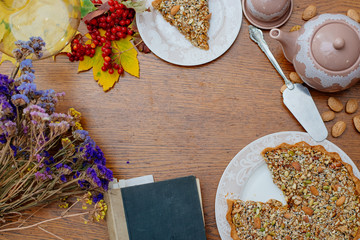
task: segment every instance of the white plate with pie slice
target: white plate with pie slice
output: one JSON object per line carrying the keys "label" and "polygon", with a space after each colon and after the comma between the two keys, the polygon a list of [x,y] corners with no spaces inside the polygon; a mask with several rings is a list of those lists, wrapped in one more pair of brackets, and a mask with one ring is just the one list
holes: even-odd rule
{"label": "white plate with pie slice", "polygon": [[360,173],[353,161],[339,147],[327,140],[320,142],[314,141],[307,133],[303,132],[287,131],[289,132],[280,132],[268,135],[254,141],[245,147],[230,161],[221,178],[219,183],[216,196],[215,207],[216,222],[219,233],[222,240],[233,240],[230,236],[230,227],[226,219],[227,207],[226,199],[232,198],[234,199],[249,200],[265,202],[270,199],[276,199],[286,204],[283,194],[273,182],[270,171],[269,171],[265,162],[262,158],[261,153],[266,147],[275,147],[283,143],[294,144],[301,141],[304,141],[311,145],[321,145],[329,152],[337,152],[344,162],[348,163],[353,167],[353,171],[356,177],[360,178]]}
{"label": "white plate with pie slice", "polygon": [[166,61],[177,65],[188,66],[194,66],[207,63],[219,57],[227,51],[236,39],[240,30],[242,19],[242,8],[240,0],[209,0],[209,10],[212,15],[210,21],[210,27],[208,32],[209,40],[209,50],[203,50],[194,46],[178,31],[176,27],[170,25],[170,23],[166,22],[159,11],[155,10],[151,5],[152,0],[147,0],[146,6],[150,8],[151,12],[147,12],[136,14],[137,27],[144,42],[155,55]]}

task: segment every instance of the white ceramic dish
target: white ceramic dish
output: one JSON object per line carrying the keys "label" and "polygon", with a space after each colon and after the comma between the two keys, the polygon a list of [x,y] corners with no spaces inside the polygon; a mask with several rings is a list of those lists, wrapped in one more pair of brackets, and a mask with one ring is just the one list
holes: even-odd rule
{"label": "white ceramic dish", "polygon": [[323,145],[328,152],[337,152],[344,162],[351,164],[354,173],[356,177],[360,178],[360,173],[353,161],[338,147],[327,140],[320,142],[315,142],[307,133],[291,131],[293,132],[280,132],[268,135],[254,141],[242,149],[230,162],[224,172],[220,180],[217,191],[215,205],[215,211],[217,227],[222,240],[233,240],[230,236],[230,227],[226,220],[227,206],[226,199],[231,198],[235,198],[245,200],[251,200],[265,202],[270,199],[276,199],[286,204],[285,200],[281,190],[277,188],[273,181],[270,173],[265,162],[260,155],[263,149],[270,147],[275,147],[282,143],[294,144],[301,141],[304,141],[311,145]]}
{"label": "white ceramic dish", "polygon": [[152,0],[147,0],[147,6],[151,8],[151,12],[146,12],[136,15],[137,26],[142,39],[152,52],[160,58],[166,61],[177,65],[188,66],[192,66],[204,64],[213,60],[219,57],[229,49],[237,37],[240,30],[242,19],[242,8],[240,0],[209,0],[209,9],[212,14],[210,22],[210,28],[208,33],[210,50],[202,50],[192,45],[176,28],[165,21],[160,13],[151,6]]}

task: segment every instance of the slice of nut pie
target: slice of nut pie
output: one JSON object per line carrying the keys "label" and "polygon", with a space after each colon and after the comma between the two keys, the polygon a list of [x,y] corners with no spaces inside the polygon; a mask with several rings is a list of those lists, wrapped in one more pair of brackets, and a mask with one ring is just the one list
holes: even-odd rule
{"label": "slice of nut pie", "polygon": [[154,0],[151,5],[160,12],[166,21],[167,21],[174,26],[195,46],[202,49],[207,50],[209,49],[207,32],[208,32],[210,24],[209,22],[211,15],[209,12],[208,0]]}
{"label": "slice of nut pie", "polygon": [[274,148],[267,148],[263,150],[262,155],[272,175],[273,181],[284,193],[287,205],[283,206],[279,203],[274,204],[275,200],[271,200],[266,203],[228,199],[228,206],[227,219],[231,227],[231,236],[234,240],[245,239],[263,239],[267,240],[278,239],[307,239],[318,240],[322,239],[333,240],[347,239],[351,240],[360,238],[360,205],[359,201],[360,181],[353,173],[352,166],[344,162],[337,153],[327,152],[323,146],[311,146],[303,141],[293,145],[284,143]]}

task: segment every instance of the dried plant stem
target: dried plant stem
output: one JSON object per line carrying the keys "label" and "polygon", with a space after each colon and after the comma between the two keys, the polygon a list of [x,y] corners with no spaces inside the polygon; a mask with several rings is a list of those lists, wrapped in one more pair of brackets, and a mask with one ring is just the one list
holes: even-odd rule
{"label": "dried plant stem", "polygon": [[48,206],[48,204],[44,204],[44,205],[40,207],[35,211],[28,217],[24,220],[22,222],[18,227],[20,227],[33,216],[42,209],[47,206]]}
{"label": "dried plant stem", "polygon": [[74,203],[64,211],[64,212],[60,215],[63,216],[75,206],[79,201],[78,200]]}
{"label": "dried plant stem", "polygon": [[66,240],[49,231],[39,226],[38,227],[39,229],[57,238],[61,240]]}
{"label": "dried plant stem", "polygon": [[46,223],[58,220],[65,218],[69,218],[73,217],[82,216],[90,213],[88,212],[81,212],[83,213],[79,213],[68,215],[62,216],[50,219],[39,222],[35,224],[29,225],[30,226],[19,227],[4,229],[0,229],[0,232],[5,232],[14,231],[23,230],[35,227],[37,227],[45,223]]}

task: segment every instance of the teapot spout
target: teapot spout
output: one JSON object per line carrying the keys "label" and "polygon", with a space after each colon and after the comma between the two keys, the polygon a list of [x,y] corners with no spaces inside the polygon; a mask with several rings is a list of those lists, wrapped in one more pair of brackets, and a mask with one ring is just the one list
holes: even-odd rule
{"label": "teapot spout", "polygon": [[297,52],[296,41],[299,35],[298,31],[290,32],[285,32],[280,30],[280,29],[275,28],[270,31],[270,37],[280,42],[281,45],[285,56],[288,61],[292,63],[295,56]]}

